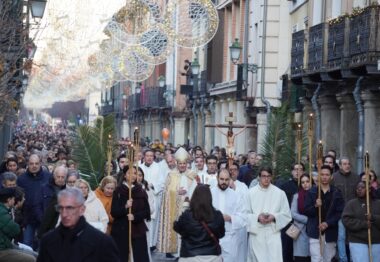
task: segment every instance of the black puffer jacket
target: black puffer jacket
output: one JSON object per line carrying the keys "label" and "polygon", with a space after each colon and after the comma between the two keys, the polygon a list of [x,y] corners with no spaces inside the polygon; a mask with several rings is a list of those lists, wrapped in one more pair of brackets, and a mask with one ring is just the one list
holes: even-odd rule
{"label": "black puffer jacket", "polygon": [[[217,245],[200,222],[195,220],[191,211],[187,209],[179,218],[178,220],[174,222],[174,230],[182,237],[180,253],[180,257],[192,257],[204,255],[220,255],[220,251],[217,246]],[[214,210],[214,217],[213,221],[207,223],[208,226],[217,239],[224,237],[225,233],[224,221],[222,213],[220,211]]]}

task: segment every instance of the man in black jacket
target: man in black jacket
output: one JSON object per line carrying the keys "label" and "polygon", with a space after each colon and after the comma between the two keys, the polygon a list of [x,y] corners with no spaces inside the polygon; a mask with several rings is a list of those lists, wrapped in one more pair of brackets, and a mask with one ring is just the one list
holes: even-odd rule
{"label": "man in black jacket", "polygon": [[112,261],[119,262],[118,250],[112,238],[97,230],[87,223],[83,215],[85,210],[84,199],[81,191],[75,188],[71,188],[60,191],[58,195],[58,201],[57,210],[60,214],[61,224],[55,229],[46,234],[41,241],[39,255],[37,259],[38,262],[105,262]]}

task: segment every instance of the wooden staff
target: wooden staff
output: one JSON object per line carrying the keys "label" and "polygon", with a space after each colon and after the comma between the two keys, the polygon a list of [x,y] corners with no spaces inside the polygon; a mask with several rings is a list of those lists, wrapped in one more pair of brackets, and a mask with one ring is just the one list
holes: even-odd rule
{"label": "wooden staff", "polygon": [[110,133],[108,136],[107,154],[107,176],[110,176],[111,174],[111,170],[112,162],[111,164],[113,152],[112,144],[113,140],[112,142],[112,136]]}
{"label": "wooden staff", "polygon": [[[321,199],[321,169],[323,161],[323,148],[322,141],[320,141],[317,148],[317,159],[318,177],[318,199]],[[319,229],[319,233],[320,249],[321,256],[323,256],[323,248],[322,237],[321,239],[322,234],[321,229]],[[321,206],[319,206],[318,209],[319,226],[322,222],[321,211]]]}
{"label": "wooden staff", "polygon": [[309,156],[309,174],[310,182],[312,182],[312,163],[313,155],[312,151],[313,147],[313,143],[314,127],[314,123],[313,114],[311,113],[309,114],[308,123],[308,136]]}
{"label": "wooden staff", "polygon": [[[298,167],[302,166],[301,165],[301,161],[302,147],[302,125],[300,124],[298,124],[297,129],[296,141],[297,147],[297,159]],[[300,175],[296,175],[298,176],[298,186],[300,186]]]}
{"label": "wooden staff", "polygon": [[[365,154],[364,161],[365,169],[366,181],[365,179],[366,189],[366,196],[367,212],[367,216],[369,216],[371,215],[370,206],[370,182],[369,159],[369,155],[368,150]],[[368,231],[368,249],[370,261],[371,262],[373,261],[372,252],[372,242],[371,233],[371,229],[369,226]]]}
{"label": "wooden staff", "polygon": [[[129,171],[128,179],[128,183],[129,191],[128,200],[131,200],[132,198],[132,172],[134,172],[134,156],[135,150],[133,144],[130,144],[128,152],[129,166],[128,173]],[[129,255],[128,260],[129,262],[133,261],[132,238],[132,222],[128,217],[129,230],[128,234],[129,246],[128,245],[129,251]],[[130,207],[128,211],[128,214],[131,215],[132,213],[132,207]]]}
{"label": "wooden staff", "polygon": [[[140,143],[139,145],[140,139],[140,135],[139,128],[137,127],[135,127],[134,134],[134,148],[135,156],[137,156],[137,154],[140,150]],[[138,162],[137,160],[135,164],[136,166],[136,172],[138,169]],[[132,162],[136,161],[134,160],[134,158]]]}

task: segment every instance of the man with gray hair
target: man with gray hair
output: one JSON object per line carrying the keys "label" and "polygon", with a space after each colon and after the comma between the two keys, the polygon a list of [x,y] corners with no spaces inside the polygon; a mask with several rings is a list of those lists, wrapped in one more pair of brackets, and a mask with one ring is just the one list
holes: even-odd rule
{"label": "man with gray hair", "polygon": [[57,228],[49,232],[42,238],[37,262],[54,262],[77,261],[82,261],[101,262],[112,261],[119,262],[118,250],[112,238],[104,234],[87,223],[84,217],[85,208],[84,204],[85,200],[81,191],[76,188],[70,188],[58,192],[58,203],[55,210],[60,213],[61,223]]}
{"label": "man with gray hair", "polygon": [[41,202],[43,213],[43,217],[38,232],[38,238],[41,238],[45,233],[54,228],[57,223],[59,215],[55,208],[56,203],[57,205],[57,194],[62,190],[66,188],[66,179],[68,172],[68,167],[60,165],[56,167],[53,172],[53,176],[50,178],[49,183],[43,185],[41,195],[42,193],[42,204]]}
{"label": "man with gray hair", "polygon": [[13,188],[17,186],[17,175],[12,172],[3,172],[5,173],[1,174],[1,181],[2,187],[7,188],[13,187],[11,188]]}

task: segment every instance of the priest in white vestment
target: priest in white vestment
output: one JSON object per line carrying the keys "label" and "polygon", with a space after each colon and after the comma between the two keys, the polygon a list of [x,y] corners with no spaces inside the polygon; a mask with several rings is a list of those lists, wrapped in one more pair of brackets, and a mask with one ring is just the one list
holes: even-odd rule
{"label": "priest in white vestment", "polygon": [[283,262],[282,256],[281,231],[291,220],[291,214],[288,202],[285,193],[275,186],[271,184],[272,174],[271,168],[265,167],[260,169],[259,176],[259,184],[254,187],[249,189],[248,204],[248,222],[247,229],[249,234],[248,261],[251,262]]}
{"label": "priest in white vestment", "polygon": [[246,262],[242,260],[237,260],[241,248],[237,244],[239,240],[239,233],[241,229],[246,227],[247,219],[247,210],[245,209],[246,205],[243,204],[244,200],[242,199],[241,195],[229,187],[231,178],[227,169],[221,169],[217,177],[217,185],[211,188],[211,190],[213,205],[216,209],[222,212],[225,222],[225,236],[220,241],[220,245],[222,249],[223,262]]}
{"label": "priest in white vestment", "polygon": [[169,173],[167,177],[163,194],[163,200],[160,212],[157,248],[158,252],[167,254],[167,257],[178,252],[180,246],[179,239],[179,235],[174,231],[173,226],[174,221],[181,215],[185,208],[189,206],[190,199],[197,184],[196,180],[197,176],[195,172],[187,168],[187,162],[190,156],[184,148],[180,147],[175,154],[175,158],[177,161],[177,169]]}
{"label": "priest in white vestment", "polygon": [[[246,211],[248,208],[248,188],[246,184],[238,180],[237,179],[239,171],[239,166],[235,161],[231,166],[227,166],[231,176],[230,187],[232,189],[237,193],[242,200],[241,204],[246,206],[245,207]],[[239,230],[238,235],[238,240],[236,244],[239,248],[236,261],[242,261],[246,262],[247,260],[248,242],[248,236],[246,227],[244,227]]]}
{"label": "priest in white vestment", "polygon": [[144,152],[144,162],[138,166],[144,171],[144,178],[153,189],[154,195],[154,201],[155,205],[156,215],[151,217],[150,227],[148,232],[149,232],[148,244],[153,250],[156,245],[158,233],[158,222],[159,224],[158,214],[161,206],[162,198],[162,193],[164,186],[166,176],[163,173],[158,163],[154,162],[154,154],[153,150],[149,149]]}

